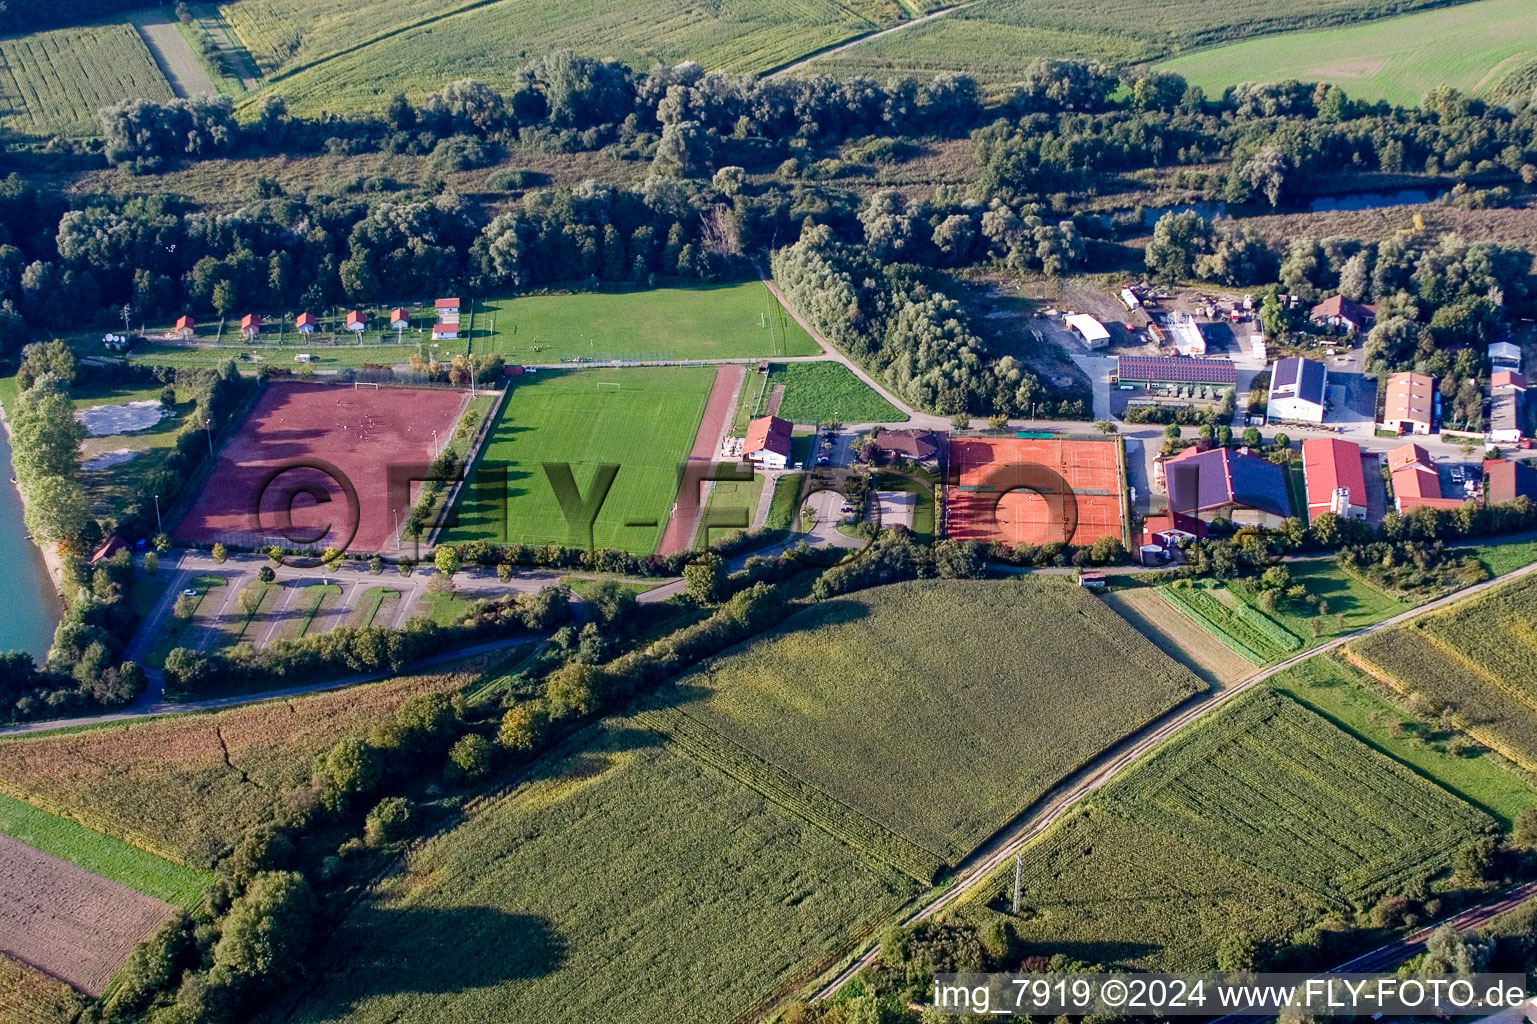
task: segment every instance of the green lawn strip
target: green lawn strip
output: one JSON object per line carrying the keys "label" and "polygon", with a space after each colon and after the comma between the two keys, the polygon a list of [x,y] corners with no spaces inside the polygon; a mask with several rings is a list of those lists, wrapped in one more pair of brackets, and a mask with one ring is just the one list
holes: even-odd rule
{"label": "green lawn strip", "polygon": [[1360,673],[1327,653],[1311,659],[1275,677],[1271,685],[1308,706],[1369,745],[1501,819],[1508,828],[1522,808],[1537,806],[1537,794],[1531,779],[1492,753],[1476,752],[1470,757],[1447,749],[1451,736],[1415,719],[1380,694]]}
{"label": "green lawn strip", "polygon": [[347,625],[364,629],[372,625],[383,607],[388,604],[392,610],[400,598],[400,592],[392,588],[380,586],[371,588],[365,591],[353,609]]}
{"label": "green lawn strip", "polygon": [[456,593],[436,593],[428,591],[423,596],[417,608],[414,618],[425,618],[440,626],[448,626],[459,622],[479,601]]}
{"label": "green lawn strip", "polygon": [[192,910],[202,905],[204,887],[213,880],[213,876],[172,862],[0,793],[0,832],[43,852],[67,861],[95,874],[176,906]]}
{"label": "green lawn strip", "polygon": [[765,527],[771,530],[790,530],[796,527],[796,518],[803,479],[803,474],[785,474],[776,479]]}
{"label": "green lawn strip", "polygon": [[[248,373],[254,373],[266,364],[297,370],[302,377],[304,366],[331,369],[358,368],[366,364],[393,366],[408,362],[411,356],[426,353],[442,356],[444,350],[433,353],[435,345],[363,344],[350,343],[337,345],[315,343],[256,346],[243,343],[201,347],[149,344],[136,347],[128,355],[129,361],[151,365],[178,367],[213,367],[228,359],[234,359],[238,367]],[[307,363],[296,362],[294,355],[306,352],[314,357]]]}
{"label": "green lawn strip", "polygon": [[1287,466],[1286,481],[1293,515],[1306,521],[1308,517],[1308,507],[1305,476],[1305,464],[1301,458],[1292,458]]}
{"label": "green lawn strip", "polygon": [[[458,465],[463,468],[471,454],[470,445],[485,416],[494,408],[499,397],[494,391],[473,397],[456,425],[452,437],[442,446],[441,451],[452,453]],[[452,484],[442,483],[430,499],[419,497],[417,504],[424,509],[425,515],[423,522],[428,524],[428,530],[421,536],[426,537],[431,524],[439,522],[443,516],[444,506],[452,494]]]}
{"label": "green lawn strip", "polygon": [[[1409,609],[1412,605],[1375,588],[1340,569],[1332,560],[1312,559],[1286,563],[1293,584],[1303,585],[1310,594],[1325,599],[1327,614],[1316,616],[1314,607],[1299,601],[1279,600],[1275,612],[1266,612],[1257,607],[1257,594],[1250,580],[1230,580],[1226,586],[1227,591],[1252,607],[1253,611],[1276,622],[1301,641],[1304,647],[1322,644],[1335,637],[1378,622]],[[1314,620],[1319,622],[1317,634],[1313,632]]]}
{"label": "green lawn strip", "polygon": [[1519,541],[1497,542],[1474,545],[1468,548],[1454,550],[1451,554],[1455,557],[1465,554],[1474,555],[1495,576],[1503,575],[1537,561],[1537,540],[1523,540]]}
{"label": "green lawn strip", "polygon": [[729,436],[744,437],[752,419],[765,414],[771,389],[768,374],[751,373],[743,383],[729,431]]}
{"label": "green lawn strip", "polygon": [[1242,637],[1234,635],[1234,618],[1200,583],[1190,587],[1168,586],[1159,588],[1160,594],[1180,611],[1242,656],[1257,664],[1264,664],[1274,658],[1278,652],[1261,638],[1244,629]]}
{"label": "green lawn strip", "polygon": [[579,360],[657,360],[751,358],[816,355],[821,349],[791,318],[779,316],[780,308],[761,281],[637,291],[534,295],[476,302],[471,351],[500,353],[510,363],[552,364]]}
{"label": "green lawn strip", "polygon": [[777,415],[794,423],[849,423],[906,421],[908,417],[893,406],[838,361],[774,364],[769,381],[770,386],[784,385],[785,390]]}
{"label": "green lawn strip", "polygon": [[146,664],[155,667],[163,667],[165,657],[172,649],[183,645],[182,641],[191,638],[193,630],[203,624],[203,618],[209,593],[226,585],[225,577],[214,574],[204,574],[193,578],[183,589],[193,591],[197,600],[191,615],[184,620],[171,615],[146,656]]}
{"label": "green lawn strip", "polygon": [[714,543],[718,543],[743,532],[743,528],[719,526],[706,529],[703,524],[711,521],[712,517],[738,518],[745,512],[746,529],[750,529],[763,487],[767,478],[757,474],[751,481],[717,481],[710,484],[710,491],[705,507],[705,517],[695,538],[695,548],[703,549]]}
{"label": "green lawn strip", "polygon": [[809,465],[814,455],[813,448],[816,432],[812,427],[795,428],[792,433],[791,464],[804,469]]}
{"label": "green lawn strip", "polygon": [[[230,614],[221,621],[219,627],[220,639],[216,646],[228,648],[242,642],[254,641],[255,626],[264,612],[269,610],[281,594],[281,587],[274,583],[267,583],[257,580],[246,585],[235,599],[235,604]],[[258,595],[256,605],[247,613],[241,606],[251,592]]]}
{"label": "green lawn strip", "polygon": [[341,587],[337,584],[323,583],[305,586],[297,599],[301,609],[300,616],[287,627],[285,634],[288,638],[300,638],[304,636],[323,605],[341,594]]}

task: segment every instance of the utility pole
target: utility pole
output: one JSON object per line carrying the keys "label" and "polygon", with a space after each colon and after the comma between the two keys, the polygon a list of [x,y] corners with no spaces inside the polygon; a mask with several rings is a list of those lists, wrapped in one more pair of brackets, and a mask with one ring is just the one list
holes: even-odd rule
{"label": "utility pole", "polygon": [[392,509],[392,515],[394,519],[396,535],[396,542],[397,554],[400,552],[400,527],[398,517],[398,510]]}
{"label": "utility pole", "polygon": [[1016,852],[1014,882],[1012,904],[1012,914],[1017,916],[1019,912],[1021,891],[1021,873],[1022,855]]}
{"label": "utility pole", "polygon": [[205,431],[207,435],[210,458],[212,458],[214,454],[214,448],[212,444],[211,433],[211,418],[205,420]]}
{"label": "utility pole", "polygon": [[157,522],[157,534],[162,533],[160,506],[158,500],[158,493],[154,497]]}
{"label": "utility pole", "polygon": [[122,317],[125,325],[124,330],[125,335],[131,333],[130,320],[132,309],[131,304],[125,304],[121,310]]}

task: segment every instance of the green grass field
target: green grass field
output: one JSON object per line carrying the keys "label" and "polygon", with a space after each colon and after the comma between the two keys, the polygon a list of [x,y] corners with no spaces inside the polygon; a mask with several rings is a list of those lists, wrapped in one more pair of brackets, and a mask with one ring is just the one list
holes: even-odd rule
{"label": "green grass field", "polygon": [[969,72],[988,82],[1014,82],[1033,58],[1086,58],[1113,64],[1133,64],[1240,37],[1265,36],[1257,45],[1273,45],[1282,33],[1308,26],[1342,24],[1430,6],[1438,0],[1384,0],[1366,6],[1354,0],[1286,0],[1282,4],[1252,0],[1162,0],[1153,19],[1143,0],[982,0],[948,16],[905,31],[881,37],[816,62],[815,69],[841,74]]}
{"label": "green grass field", "polygon": [[[440,538],[448,544],[480,539],[532,544],[588,544],[583,532],[568,525],[542,463],[567,463],[583,499],[590,497],[599,464],[620,466],[593,525],[594,544],[645,553],[655,550],[677,492],[679,468],[690,449],[715,374],[711,367],[540,372],[519,380],[487,442],[476,481],[460,504],[459,522]],[[486,467],[507,468],[505,496]],[[653,521],[655,525],[625,526],[636,521]]]}
{"label": "green grass field", "polygon": [[1517,540],[1482,544],[1453,552],[1454,556],[1466,553],[1475,555],[1484,566],[1495,576],[1503,575],[1537,561],[1537,541],[1529,540]]}
{"label": "green grass field", "polygon": [[1161,65],[1218,96],[1226,86],[1246,81],[1319,80],[1341,85],[1352,98],[1413,106],[1430,87],[1446,84],[1471,94],[1483,94],[1497,87],[1505,75],[1537,55],[1537,19],[1528,0],[1481,0],[1353,26],[1283,34],[1220,46],[1176,58]]}
{"label": "green grass field", "polygon": [[[1060,579],[1039,577],[986,582],[936,581],[896,584],[821,603],[795,614],[781,627],[678,682],[668,695],[680,713],[920,848],[941,863],[953,864],[1070,772],[1126,735],[1205,687],[1077,585]],[[1008,765],[1003,771],[983,770],[983,765]]]}
{"label": "green grass field", "polygon": [[[1369,905],[1379,893],[1447,864],[1452,852],[1489,822],[1485,815],[1285,697],[1264,690],[1229,706],[1156,751],[1025,850],[1022,871],[1023,906],[1014,923],[1029,952],[1045,951],[1140,969],[1211,970],[1219,942],[1238,932],[1260,941],[1280,941],[1327,910]],[[983,922],[1008,911],[1014,871],[1011,863],[960,912],[963,918]]]}
{"label": "green grass field", "polygon": [[[752,481],[718,481],[710,484],[710,492],[705,505],[706,521],[717,515],[739,518],[745,510],[747,528],[751,528],[753,517],[768,478],[756,475]],[[713,527],[706,529],[701,527],[695,537],[695,547],[702,549],[725,540],[743,531],[737,528]]]}
{"label": "green grass field", "polygon": [[192,910],[202,905],[204,887],[214,880],[211,874],[194,870],[152,854],[0,793],[0,832],[45,853],[69,862],[90,872],[176,906]]}
{"label": "green grass field", "polygon": [[[83,470],[80,477],[98,515],[115,514],[125,503],[138,494],[144,481],[159,471],[174,448],[176,435],[194,404],[183,400],[176,405],[174,414],[165,417],[148,429],[131,433],[87,438],[81,446],[81,462],[110,453],[126,450],[139,452],[134,458],[105,468]],[[100,406],[160,399],[160,388],[89,387],[77,386],[70,390],[76,410]]]}
{"label": "green grass field", "polygon": [[1510,826],[1521,809],[1537,805],[1537,793],[1532,779],[1488,752],[1453,749],[1456,733],[1415,718],[1384,697],[1360,672],[1328,653],[1313,658],[1275,677],[1271,685],[1326,717],[1368,745],[1429,778]]}
{"label": "green grass field", "polygon": [[1524,577],[1387,631],[1378,632],[1348,645],[1345,657],[1380,681],[1404,693],[1417,695],[1432,708],[1451,707],[1471,735],[1531,771],[1537,771],[1537,631],[1531,623],[1537,602],[1537,579]]}
{"label": "green grass field", "polygon": [[[1315,607],[1300,602],[1284,600],[1279,602],[1275,611],[1267,614],[1290,632],[1304,641],[1304,646],[1312,646],[1408,610],[1412,606],[1345,573],[1328,558],[1286,563],[1293,585],[1304,585],[1309,595],[1324,599],[1327,611],[1323,616],[1315,615]],[[1257,609],[1257,593],[1251,579],[1228,582],[1227,589]]]}
{"label": "green grass field", "polygon": [[813,973],[827,957],[869,933],[917,889],[912,882],[859,856],[829,836],[724,775],[660,745],[658,736],[615,719],[576,751],[554,755],[534,767],[528,782],[409,855],[403,871],[383,881],[340,926],[312,989],[288,1019],[298,1024],[344,1020],[355,1024],[410,1019],[421,1024],[501,1020],[641,1024],[669,1020],[724,1024]]}
{"label": "green grass field", "polygon": [[894,0],[730,0],[701,7],[663,0],[639,4],[622,0],[396,0],[363,8],[335,0],[310,5],[293,0],[243,0],[221,7],[247,47],[298,113],[378,111],[389,94],[402,90],[415,99],[452,81],[470,76],[509,92],[526,60],[565,48],[622,60],[640,69],[692,59],[711,70],[761,72],[851,37],[901,20],[904,9]]}
{"label": "green grass field", "polygon": [[908,418],[857,377],[842,363],[819,362],[775,364],[770,375],[769,386],[784,385],[785,391],[777,415],[796,423],[832,423],[905,422]]}
{"label": "green grass field", "polygon": [[97,114],[99,109],[130,97],[161,101],[172,99],[172,90],[155,64],[148,49],[132,27],[119,23],[57,29],[0,40],[0,126],[19,134],[45,137],[57,134],[77,136],[99,134]]}
{"label": "green grass field", "polygon": [[623,292],[584,292],[477,301],[470,339],[472,352],[500,352],[509,363],[555,364],[580,359],[682,360],[814,355],[820,351],[813,339],[783,312],[761,281],[731,284]]}

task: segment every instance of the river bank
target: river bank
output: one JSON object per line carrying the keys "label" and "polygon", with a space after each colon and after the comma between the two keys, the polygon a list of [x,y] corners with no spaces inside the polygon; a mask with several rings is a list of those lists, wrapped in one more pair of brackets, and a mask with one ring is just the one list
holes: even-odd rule
{"label": "river bank", "polygon": [[10,445],[11,429],[4,410],[0,406],[0,472],[13,481],[10,487],[0,486],[0,561],[11,569],[10,584],[0,596],[0,651],[17,649],[25,651],[39,661],[46,658],[54,632],[63,614],[64,606],[61,586],[62,568],[57,552],[33,543],[26,530],[20,488],[14,482]]}

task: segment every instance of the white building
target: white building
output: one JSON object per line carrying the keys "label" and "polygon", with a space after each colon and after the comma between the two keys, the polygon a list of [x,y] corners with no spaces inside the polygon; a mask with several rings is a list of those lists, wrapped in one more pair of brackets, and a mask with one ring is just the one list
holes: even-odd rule
{"label": "white building", "polygon": [[1206,342],[1199,325],[1191,315],[1182,313],[1171,317],[1168,325],[1172,333],[1174,347],[1177,354],[1185,356],[1204,356],[1206,352]]}
{"label": "white building", "polygon": [[1327,369],[1322,363],[1298,357],[1277,360],[1273,367],[1266,418],[1271,422],[1282,421],[1313,423],[1323,423],[1326,406]]}
{"label": "white building", "polygon": [[1070,314],[1063,319],[1065,323],[1080,334],[1090,349],[1106,347],[1109,343],[1111,335],[1105,326],[1093,316],[1086,314]]}

